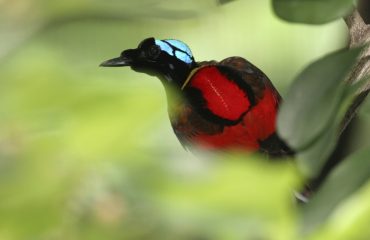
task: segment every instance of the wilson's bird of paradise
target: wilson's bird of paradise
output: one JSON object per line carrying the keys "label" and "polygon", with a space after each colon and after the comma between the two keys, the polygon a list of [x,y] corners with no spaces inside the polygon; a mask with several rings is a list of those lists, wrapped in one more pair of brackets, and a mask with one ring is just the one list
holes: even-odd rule
{"label": "wilson's bird of paradise", "polygon": [[106,67],[122,67],[129,66],[132,70],[158,77],[161,81],[167,93],[169,118],[174,132],[182,145],[189,149],[197,148],[211,150],[235,150],[251,152],[259,151],[274,157],[292,155],[293,151],[279,138],[276,132],[276,122],[279,105],[281,101],[280,95],[266,75],[254,65],[242,57],[229,57],[219,62],[215,61],[208,61],[196,62],[188,46],[181,41],[173,39],[160,40],[152,38],[147,38],[140,43],[137,48],[124,50],[119,57],[105,61],[100,65]]}

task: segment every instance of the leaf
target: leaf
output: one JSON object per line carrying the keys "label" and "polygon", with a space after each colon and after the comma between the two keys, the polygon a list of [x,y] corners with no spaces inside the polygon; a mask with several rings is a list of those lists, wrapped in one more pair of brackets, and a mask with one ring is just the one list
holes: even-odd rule
{"label": "leaf", "polygon": [[273,0],[272,3],[275,14],[282,19],[292,22],[312,24],[321,24],[329,22],[337,19],[347,15],[353,8],[353,0]]}
{"label": "leaf", "polygon": [[311,200],[303,209],[302,222],[302,231],[306,233],[312,232],[314,230],[324,222],[341,202],[357,190],[370,179],[370,149],[366,149],[352,155],[345,160],[339,166],[335,168],[316,195]]}
{"label": "leaf", "polygon": [[231,2],[236,0],[218,0],[218,3],[222,5],[222,4],[226,4]]}
{"label": "leaf", "polygon": [[298,152],[296,160],[299,168],[303,174],[307,177],[311,178],[317,176],[320,172],[326,161],[335,148],[337,143],[338,129],[338,124],[329,127],[318,140],[313,143],[309,148],[301,152]]}
{"label": "leaf", "polygon": [[334,150],[337,144],[338,139],[339,135],[340,127],[342,127],[344,117],[349,108],[352,104],[358,90],[363,84],[362,80],[361,82],[346,87],[345,92],[341,100],[340,107],[337,111],[333,119],[325,129],[321,135],[307,148],[297,153],[297,162],[298,166],[301,171],[306,177],[313,178],[320,174],[323,167],[326,161]]}
{"label": "leaf", "polygon": [[293,83],[281,108],[278,118],[278,131],[280,136],[292,147],[296,150],[303,150],[311,145],[318,136],[334,121],[335,115],[338,111],[345,94],[344,78],[348,75],[362,50],[362,48],[347,50],[342,50],[331,54],[311,64],[305,69],[299,75]]}

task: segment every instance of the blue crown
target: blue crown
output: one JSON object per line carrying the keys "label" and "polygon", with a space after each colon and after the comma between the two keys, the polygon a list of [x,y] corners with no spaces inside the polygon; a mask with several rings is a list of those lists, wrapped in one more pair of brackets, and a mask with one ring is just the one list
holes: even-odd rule
{"label": "blue crown", "polygon": [[164,40],[155,40],[156,45],[160,47],[163,51],[167,52],[169,55],[173,56],[182,61],[189,64],[195,61],[194,60],[194,59],[191,51],[189,47],[184,43],[178,40],[171,39],[168,39]]}

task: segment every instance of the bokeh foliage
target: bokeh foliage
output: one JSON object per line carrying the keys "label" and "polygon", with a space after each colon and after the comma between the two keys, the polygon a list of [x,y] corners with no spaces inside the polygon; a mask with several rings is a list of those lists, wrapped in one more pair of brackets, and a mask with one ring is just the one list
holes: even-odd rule
{"label": "bokeh foliage", "polygon": [[[294,200],[294,189],[298,189],[302,178],[292,162],[271,164],[259,156],[212,156],[194,157],[182,148],[173,134],[167,119],[165,95],[161,85],[156,79],[121,69],[101,69],[97,67],[101,61],[116,55],[123,49],[136,46],[139,41],[150,36],[161,38],[175,37],[186,42],[190,45],[197,60],[220,59],[233,55],[244,56],[264,70],[284,96],[292,79],[309,62],[344,46],[345,26],[339,21],[323,26],[290,25],[279,20],[272,13],[269,1],[234,1],[221,7],[217,1],[171,1],[167,0],[125,1],[76,1],[10,0],[0,2],[0,33],[3,37],[0,48],[0,239],[8,240],[29,239],[289,239],[301,239],[301,214]],[[314,239],[366,239],[370,212],[368,205],[370,187],[368,183],[347,201],[336,206],[334,214],[320,230],[306,237]]]}
{"label": "bokeh foliage", "polygon": [[275,12],[279,17],[283,19],[291,22],[295,22],[313,24],[321,24],[329,22],[345,16],[350,13],[353,8],[354,0],[321,0],[323,1],[315,0],[312,1],[308,0],[272,0],[273,7]]}
{"label": "bokeh foliage", "polygon": [[[332,160],[330,156],[345,125],[344,118],[347,111],[355,112],[354,108],[349,109],[355,105],[356,98],[368,92],[358,93],[361,86],[367,84],[369,77],[367,71],[362,79],[348,79],[359,63],[366,55],[369,39],[364,39],[360,47],[350,49],[346,48],[340,51],[324,57],[312,63],[297,76],[289,90],[278,119],[278,132],[296,152],[295,158],[302,173],[311,178],[319,176],[326,163]],[[303,208],[302,218],[303,222],[301,229],[305,232],[312,232],[325,222],[341,201],[349,197],[370,180],[370,156],[367,145],[367,150],[358,151],[349,156],[345,161],[334,168],[321,188]],[[366,30],[359,29],[366,26],[365,22],[357,11],[357,6],[351,1],[344,0],[335,2],[331,0],[315,1],[273,0],[272,3],[276,14],[285,20],[295,23],[321,24],[340,17],[347,18],[351,12],[359,18],[357,28],[358,33],[351,32],[350,34],[360,34]],[[365,239],[369,237],[368,232],[362,230],[360,236]]]}

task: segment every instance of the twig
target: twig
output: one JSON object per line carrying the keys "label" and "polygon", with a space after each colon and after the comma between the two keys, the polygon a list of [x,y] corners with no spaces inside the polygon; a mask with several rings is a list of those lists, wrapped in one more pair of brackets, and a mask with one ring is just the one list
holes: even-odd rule
{"label": "twig", "polygon": [[[348,27],[349,31],[349,48],[358,47],[370,42],[370,25],[367,25],[363,20],[357,9],[355,9],[352,14],[348,16],[344,19]],[[370,49],[369,45],[364,50],[358,62],[355,66],[347,81],[350,85],[358,82],[366,76],[370,75]],[[354,100],[352,104],[346,114],[340,132],[341,134],[351,121],[356,114],[358,109],[367,96],[370,90],[370,80],[358,90],[357,95]]]}

